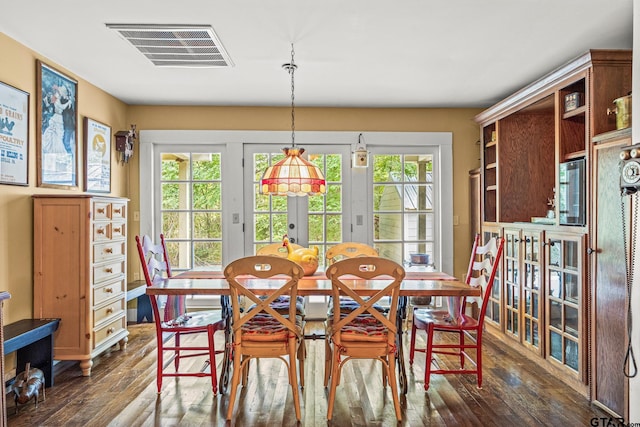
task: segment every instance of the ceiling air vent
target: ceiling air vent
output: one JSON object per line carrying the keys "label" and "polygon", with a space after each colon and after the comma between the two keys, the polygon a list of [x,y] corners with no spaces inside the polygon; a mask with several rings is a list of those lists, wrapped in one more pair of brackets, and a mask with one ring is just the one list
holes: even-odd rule
{"label": "ceiling air vent", "polygon": [[107,27],[116,31],[154,64],[160,67],[187,67],[194,68],[217,67],[229,67],[233,64],[211,26],[191,25],[165,25],[143,24],[106,24]]}

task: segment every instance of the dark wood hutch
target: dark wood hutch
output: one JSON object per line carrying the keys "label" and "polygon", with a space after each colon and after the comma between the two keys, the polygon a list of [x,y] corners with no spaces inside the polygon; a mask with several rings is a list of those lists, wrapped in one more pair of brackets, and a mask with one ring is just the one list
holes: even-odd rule
{"label": "dark wood hutch", "polygon": [[[599,155],[598,145],[605,144],[601,136],[614,132],[613,151],[630,142],[630,132],[627,139],[616,133],[616,116],[607,113],[614,100],[631,92],[632,50],[591,50],[537,80],[476,116],[475,120],[481,126],[481,200],[482,232],[485,240],[494,235],[503,236],[506,241],[502,265],[487,313],[489,331],[563,379],[567,384],[589,397],[591,401],[618,416],[628,416],[627,385],[622,394],[617,390],[628,382],[621,376],[623,349],[603,335],[610,334],[625,337],[626,329],[616,310],[624,310],[624,295],[621,303],[618,290],[610,299],[607,286],[618,286],[625,264],[606,269],[601,266],[603,239],[596,241],[597,227],[607,220],[597,202],[600,192],[614,184],[618,171],[612,163],[612,157]],[[560,218],[566,206],[559,207],[557,191],[566,179],[560,172],[561,164],[581,159],[583,176],[584,220],[577,225],[564,225]],[[606,161],[611,170],[606,179],[597,176],[599,161]],[[613,358],[605,357],[606,346],[616,346]],[[608,332],[604,334],[598,325],[606,325]],[[616,387],[606,377],[618,381]]]}

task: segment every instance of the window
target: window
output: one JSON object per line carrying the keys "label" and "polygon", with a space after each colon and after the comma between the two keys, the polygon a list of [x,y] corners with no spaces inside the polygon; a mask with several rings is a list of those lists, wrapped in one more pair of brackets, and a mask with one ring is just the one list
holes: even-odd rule
{"label": "window", "polygon": [[185,270],[203,268],[220,270],[222,266],[222,192],[221,153],[160,152],[160,154],[161,161],[160,200],[160,230],[164,235],[170,264],[174,273]]}
{"label": "window", "polygon": [[406,265],[428,265],[434,260],[435,236],[435,212],[433,156],[429,154],[378,154],[373,156],[373,210],[374,246],[377,247],[380,255]]}

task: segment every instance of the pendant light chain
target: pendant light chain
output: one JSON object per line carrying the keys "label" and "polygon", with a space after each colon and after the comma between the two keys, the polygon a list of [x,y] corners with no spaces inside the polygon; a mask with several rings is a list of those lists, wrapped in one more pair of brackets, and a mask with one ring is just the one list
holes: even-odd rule
{"label": "pendant light chain", "polygon": [[291,61],[290,65],[288,69],[291,76],[291,131],[292,147],[295,147],[295,97],[294,92],[295,88],[294,79],[294,72],[297,67],[294,61],[294,48],[292,43],[291,46]]}
{"label": "pendant light chain", "polygon": [[294,47],[292,42],[291,47],[291,62],[281,66],[290,73],[291,81],[291,138],[292,146],[283,148],[285,157],[265,170],[260,181],[260,193],[272,196],[298,196],[321,195],[326,193],[326,181],[322,172],[319,167],[303,158],[304,148],[296,148],[295,143],[295,92],[294,73],[297,68],[294,58]]}

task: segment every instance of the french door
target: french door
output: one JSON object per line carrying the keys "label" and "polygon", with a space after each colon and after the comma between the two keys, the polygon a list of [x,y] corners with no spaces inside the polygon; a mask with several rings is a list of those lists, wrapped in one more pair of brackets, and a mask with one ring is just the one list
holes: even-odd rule
{"label": "french door", "polygon": [[244,149],[244,171],[245,253],[250,254],[262,246],[272,243],[281,242],[284,235],[288,236],[291,242],[307,247],[316,245],[319,250],[319,262],[323,266],[326,249],[333,244],[351,239],[351,209],[350,198],[351,192],[350,149],[349,145],[305,145],[305,157],[321,169],[327,181],[327,194],[305,197],[289,197],[264,195],[260,194],[260,180],[265,169],[283,158],[284,154],[275,145],[255,144],[245,144]]}

